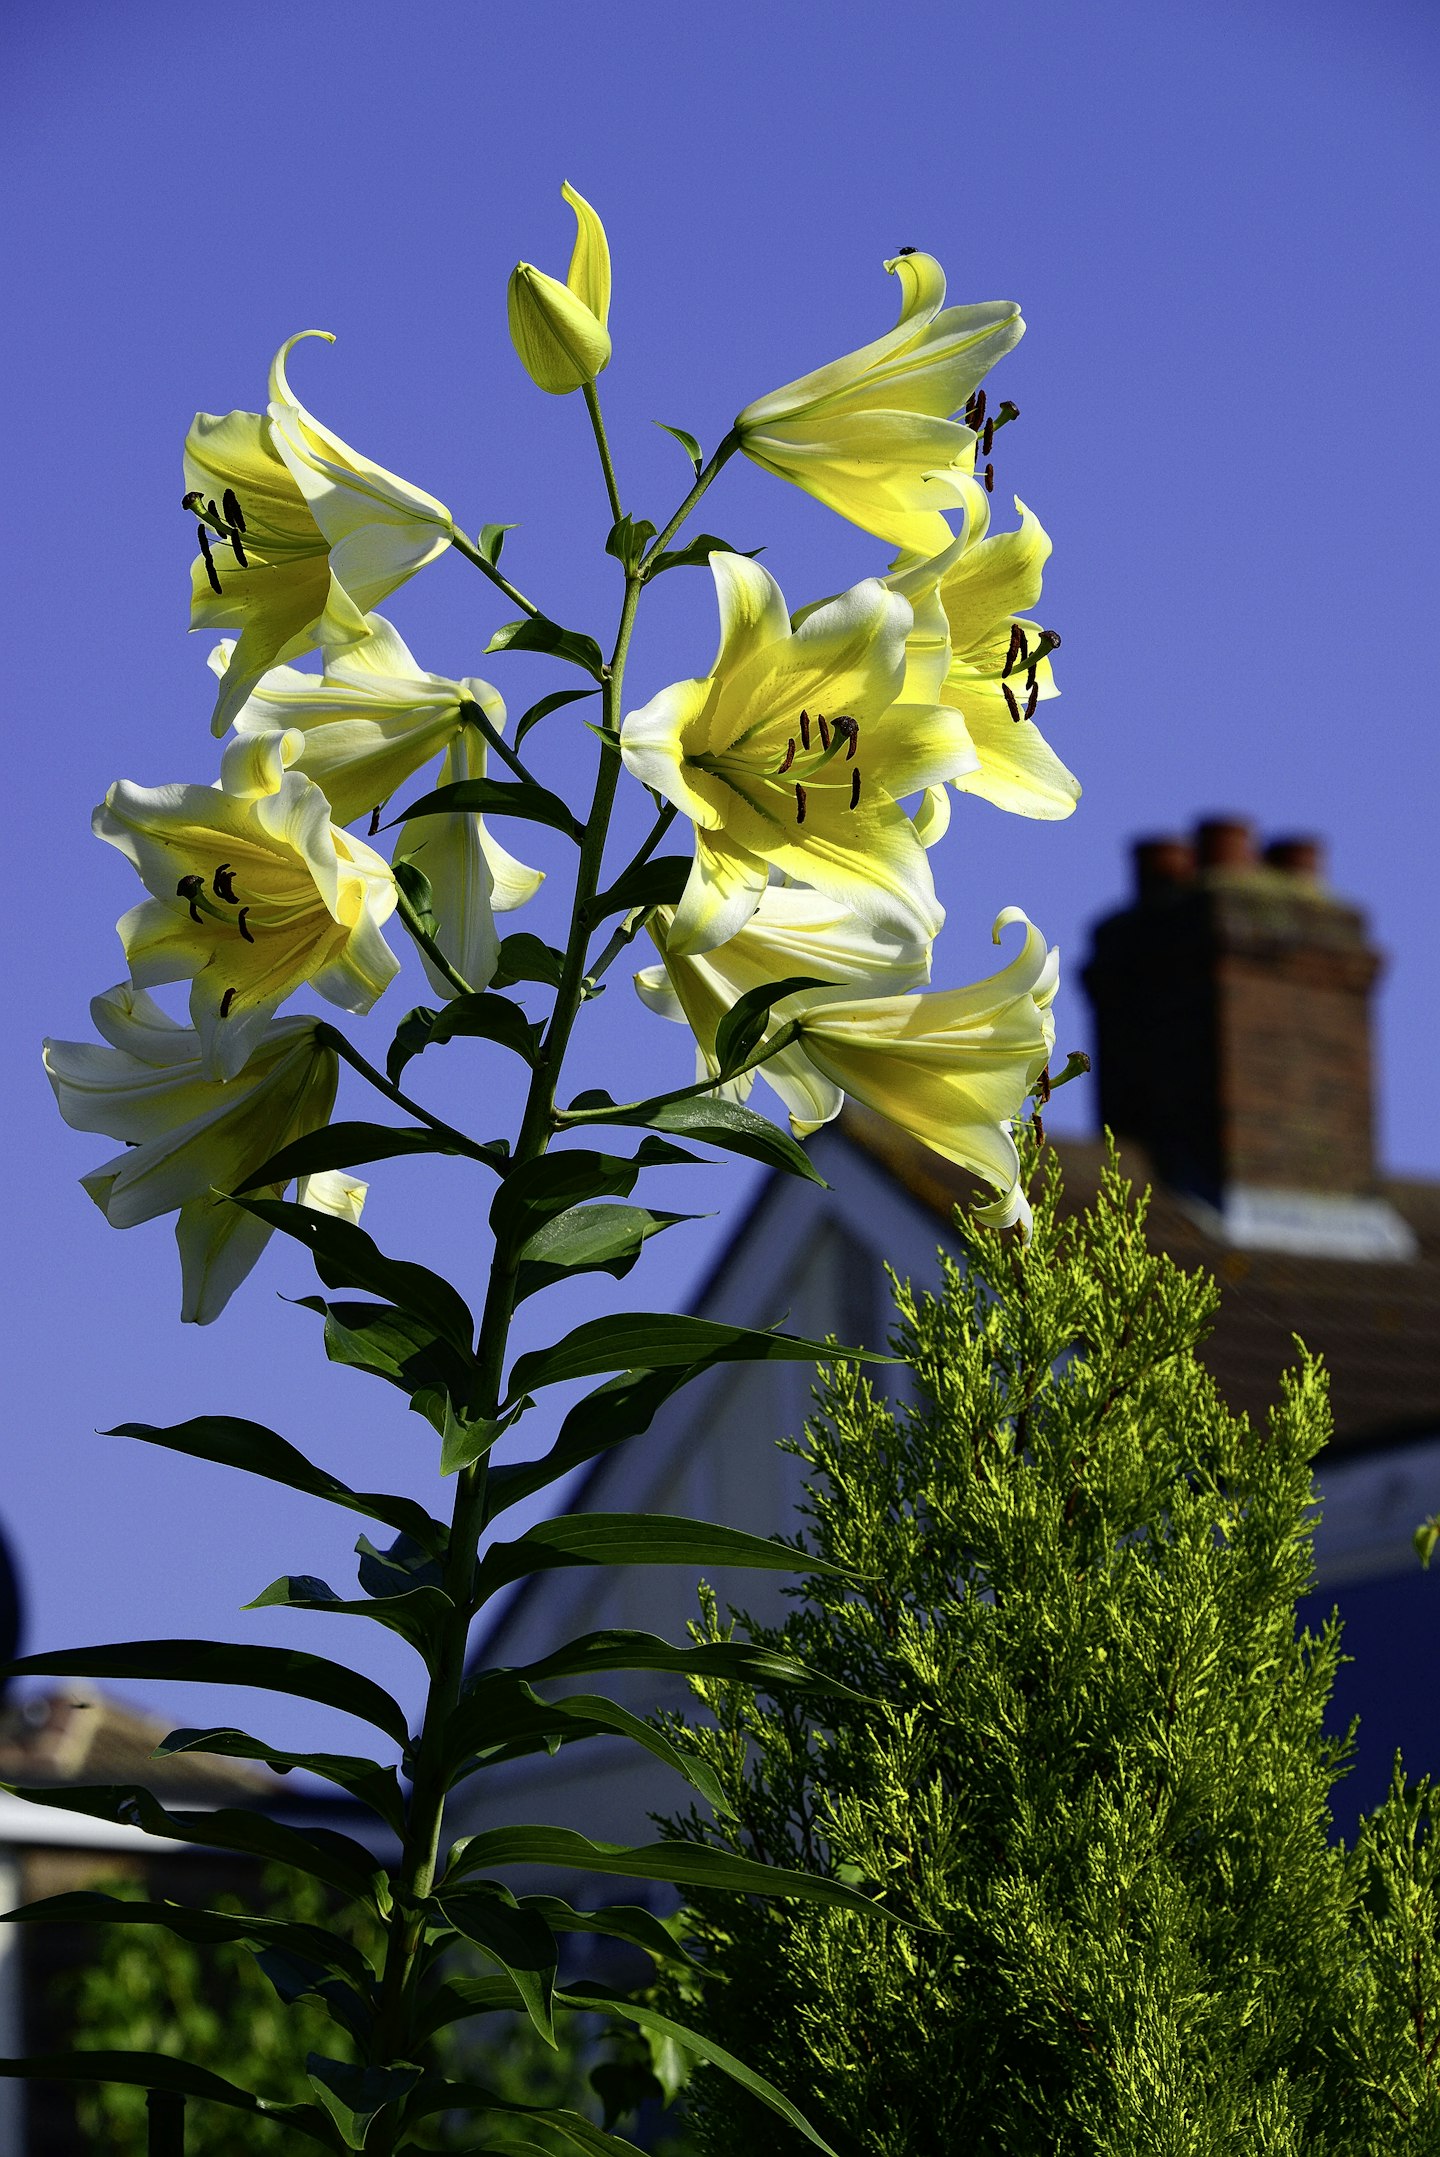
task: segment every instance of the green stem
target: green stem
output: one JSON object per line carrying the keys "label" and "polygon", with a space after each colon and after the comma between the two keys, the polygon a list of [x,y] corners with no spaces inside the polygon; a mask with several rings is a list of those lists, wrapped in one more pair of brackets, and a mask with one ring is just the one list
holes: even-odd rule
{"label": "green stem", "polygon": [[740,447],[739,436],[732,427],[700,472],[694,485],[666,526],[652,543],[640,565],[640,575],[645,576],[656,556],[667,547],[727,461]]}
{"label": "green stem", "polygon": [[477,567],[489,580],[530,617],[540,617],[543,610],[517,589],[480,551],[462,532],[457,529],[453,531],[451,543],[458,552]]}
{"label": "green stem", "polygon": [[397,882],[397,914],[410,935],[456,994],[468,996],[476,993],[471,986],[447,959],[435,940],[423,926],[418,915],[403,889]]}
{"label": "green stem", "polygon": [[596,386],[592,380],[583,384],[583,392],[600,458],[613,521],[618,523],[624,515]]}
{"label": "green stem", "polygon": [[633,910],[613,933],[609,941],[589,969],[586,977],[587,987],[599,982],[612,963],[642,930],[654,908],[642,907]]}
{"label": "green stem", "polygon": [[647,862],[675,819],[677,811],[674,805],[667,803],[661,810],[650,832],[607,892],[599,893],[589,909],[592,922],[600,920],[611,908],[611,894],[621,886],[625,880]]}
{"label": "green stem", "polygon": [[494,1153],[417,1103],[383,1074],[337,1030],[323,1022],[316,1026],[316,1043],[329,1047],[370,1083],[375,1089],[418,1121],[450,1141],[458,1152],[492,1167],[497,1164]]}
{"label": "green stem", "polygon": [[539,782],[514,749],[503,737],[480,706],[467,699],[462,705],[462,715],[466,722],[476,727],[487,743],[515,775],[526,784],[538,786]]}

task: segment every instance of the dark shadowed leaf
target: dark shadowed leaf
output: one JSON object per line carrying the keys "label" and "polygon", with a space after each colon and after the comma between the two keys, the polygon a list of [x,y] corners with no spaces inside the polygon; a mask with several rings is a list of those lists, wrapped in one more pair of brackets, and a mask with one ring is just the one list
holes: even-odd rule
{"label": "dark shadowed leaf", "polygon": [[741,996],[720,1021],[715,1035],[715,1054],[722,1076],[741,1066],[760,1044],[767,1028],[771,1008],[785,998],[807,989],[835,985],[812,977],[801,976],[763,983]]}
{"label": "dark shadowed leaf", "polygon": [[504,625],[493,634],[485,648],[490,653],[507,650],[532,651],[544,653],[580,667],[599,680],[603,679],[605,669],[601,649],[594,639],[583,633],[568,630],[540,614]]}
{"label": "dark shadowed leaf", "polygon": [[465,1154],[470,1158],[482,1157],[502,1173],[509,1151],[504,1142],[464,1150],[442,1134],[424,1127],[394,1127],[359,1121],[335,1122],[282,1148],[237,1189],[241,1193],[301,1176],[413,1154]]}
{"label": "dark shadowed leaf", "polygon": [[455,1930],[482,1950],[512,1978],[533,2024],[548,2044],[555,2045],[552,1999],[558,1958],[556,1939],[544,1919],[536,1911],[520,1907],[511,1891],[494,1882],[470,1889],[462,1889],[440,1901],[443,1914]]}
{"label": "dark shadowed leaf", "polygon": [[574,1273],[600,1270],[619,1280],[635,1265],[647,1240],[668,1227],[702,1217],[616,1204],[573,1207],[543,1225],[523,1245],[516,1280],[516,1303]]}
{"label": "dark shadowed leaf", "polygon": [[192,1752],[255,1760],[281,1773],[297,1770],[331,1782],[364,1804],[398,1835],[403,1835],[405,1822],[404,1803],[396,1772],[363,1757],[328,1753],[295,1753],[272,1747],[235,1728],[179,1729],[168,1734],[155,1751],[161,1759]]}
{"label": "dark shadowed leaf", "polygon": [[560,1148],[517,1166],[495,1192],[490,1206],[489,1221],[498,1241],[509,1245],[524,1244],[546,1221],[590,1198],[628,1198],[643,1167],[696,1163],[697,1157],[661,1139],[645,1139],[634,1157],[608,1154],[585,1148]]}
{"label": "dark shadowed leaf", "polygon": [[386,1059],[386,1072],[393,1085],[410,1060],[425,1050],[459,1037],[484,1039],[510,1050],[532,1066],[536,1060],[544,1024],[530,1021],[518,1005],[501,996],[481,991],[457,997],[438,1010],[423,1006],[413,1008],[399,1024]]}
{"label": "dark shadowed leaf", "polygon": [[519,1500],[548,1485],[577,1466],[646,1429],[665,1402],[705,1365],[658,1370],[628,1370],[607,1381],[568,1411],[552,1448],[538,1460],[501,1465],[491,1469],[487,1490],[487,1518],[492,1519]]}
{"label": "dark shadowed leaf", "polygon": [[[593,1676],[606,1672],[643,1670],[740,1682],[768,1692],[793,1692],[858,1700],[863,1697],[837,1680],[813,1672],[792,1658],[769,1649],[737,1641],[713,1642],[678,1648],[653,1634],[626,1629],[608,1629],[582,1634],[540,1660],[510,1673],[535,1684],[558,1677]],[[471,1682],[478,1684],[485,1673],[477,1672]]]}
{"label": "dark shadowed leaf", "polygon": [[406,807],[385,826],[438,814],[472,813],[513,816],[549,826],[576,840],[583,828],[559,796],[533,782],[482,777],[452,782],[433,790]]}
{"label": "dark shadowed leaf", "polygon": [[595,689],[581,690],[564,690],[547,695],[528,708],[515,726],[514,743],[517,750],[529,732],[546,718],[569,703],[597,694]]}
{"label": "dark shadowed leaf", "polygon": [[306,2061],[307,2077],[334,2121],[345,2148],[362,2151],[371,2123],[386,2106],[402,2102],[421,2080],[421,2068],[411,2064],[357,2066],[310,2053]]}
{"label": "dark shadowed leaf", "polygon": [[[332,1361],[377,1375],[409,1394],[412,1406],[438,1429],[444,1428],[443,1404],[448,1398],[464,1408],[478,1377],[472,1360],[459,1354],[422,1320],[386,1304],[330,1302],[316,1296],[296,1299],[301,1307],[321,1312],[325,1319],[325,1350]],[[412,1523],[378,1513],[374,1514],[409,1533],[417,1533]]]}
{"label": "dark shadowed leaf", "polygon": [[441,1630],[455,1607],[439,1587],[426,1586],[380,1597],[349,1599],[339,1596],[321,1578],[306,1576],[281,1576],[244,1608],[280,1607],[368,1618],[403,1637],[431,1666],[439,1651]]}
{"label": "dark shadowed leaf", "polygon": [[328,1288],[356,1288],[377,1294],[431,1327],[461,1355],[468,1357],[475,1324],[467,1305],[450,1283],[423,1266],[386,1257],[360,1227],[288,1201],[245,1199],[236,1201],[263,1221],[308,1247],[322,1281]]}
{"label": "dark shadowed leaf", "polygon": [[764,551],[763,547],[752,550],[740,550],[732,548],[729,543],[713,534],[704,533],[699,535],[682,547],[663,551],[652,558],[647,568],[647,578],[652,579],[668,570],[685,566],[707,567],[713,552],[742,553],[750,560]]}
{"label": "dark shadowed leaf", "polygon": [[508,1864],[543,1864],[592,1873],[662,1880],[681,1887],[711,1888],[747,1894],[780,1895],[835,1905],[876,1918],[890,1914],[837,1881],[823,1876],[789,1871],[698,1844],[667,1842],[630,1846],[594,1841],[574,1830],[529,1824],[494,1829],[457,1841],[452,1850],[447,1881]]}
{"label": "dark shadowed leaf", "polygon": [[110,1924],[155,1927],[197,1944],[252,1943],[271,1946],[333,1971],[363,1988],[373,1981],[373,1972],[365,1957],[350,1942],[316,1925],[262,1917],[246,1912],[221,1912],[169,1902],[142,1902],[91,1891],[75,1891],[56,1895],[0,1914],[0,1922],[34,1924]]}
{"label": "dark shadowed leaf", "polygon": [[307,1652],[258,1644],[239,1645],[202,1640],[165,1639],[106,1644],[22,1657],[0,1667],[0,1676],[83,1676],[244,1686],[315,1701],[353,1715],[377,1727],[403,1747],[408,1741],[408,1722],[398,1703],[381,1686],[359,1673]]}
{"label": "dark shadowed leaf", "polygon": [[636,908],[679,904],[690,874],[690,859],[680,856],[662,856],[623,873],[607,891],[599,895],[589,908],[587,918],[595,922],[614,912],[624,912]]}
{"label": "dark shadowed leaf", "polygon": [[491,981],[494,987],[503,989],[519,981],[532,981],[549,987],[558,987],[564,971],[565,953],[529,932],[515,932],[500,942],[498,968]]}
{"label": "dark shadowed leaf", "polygon": [[697,477],[703,468],[704,458],[702,447],[694,435],[683,429],[663,422],[655,421],[651,422],[671,436],[678,442],[693,464]]}
{"label": "dark shadowed leaf", "polygon": [[554,1568],[591,1565],[693,1565],[703,1567],[730,1565],[846,1577],[845,1570],[787,1544],[720,1525],[675,1516],[630,1514],[580,1513],[538,1523],[515,1541],[493,1544],[482,1559],[477,1582],[477,1596],[487,1595],[516,1578]]}
{"label": "dark shadowed leaf", "polygon": [[257,2098],[216,2074],[161,2053],[86,2049],[68,2052],[40,2054],[21,2059],[0,2059],[0,2076],[64,2082],[106,2082],[157,2090],[220,2105],[278,2122],[335,2152],[344,2147],[326,2113],[316,2106],[286,2104]]}
{"label": "dark shadowed leaf", "polygon": [[584,1323],[551,1347],[520,1356],[513,1367],[510,1380],[511,1398],[545,1385],[621,1369],[767,1360],[893,1362],[896,1358],[880,1353],[670,1313],[621,1313]]}

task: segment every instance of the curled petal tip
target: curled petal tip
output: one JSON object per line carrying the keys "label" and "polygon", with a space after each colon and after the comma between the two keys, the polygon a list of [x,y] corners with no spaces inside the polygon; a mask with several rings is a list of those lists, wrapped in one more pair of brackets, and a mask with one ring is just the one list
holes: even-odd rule
{"label": "curled petal tip", "polygon": [[271,401],[291,405],[297,402],[289,387],[286,371],[286,362],[290,353],[297,344],[307,339],[314,338],[332,344],[337,340],[334,333],[318,329],[306,329],[297,333],[285,341],[276,354],[271,366],[269,378],[269,393]]}

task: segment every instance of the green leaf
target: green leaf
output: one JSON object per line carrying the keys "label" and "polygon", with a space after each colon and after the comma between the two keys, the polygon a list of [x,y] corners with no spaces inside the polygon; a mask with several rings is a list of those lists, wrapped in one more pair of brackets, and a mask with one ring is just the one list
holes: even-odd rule
{"label": "green leaf", "polygon": [[692,866],[689,858],[676,855],[653,859],[621,875],[613,886],[593,901],[587,911],[587,917],[594,923],[614,912],[625,912],[635,908],[680,904]]}
{"label": "green leaf", "polygon": [[477,540],[477,549],[493,567],[498,567],[505,537],[508,532],[519,527],[514,524],[488,523],[481,527]]}
{"label": "green leaf", "polygon": [[404,1800],[395,1771],[363,1757],[328,1753],[294,1753],[270,1746],[233,1727],[199,1729],[182,1728],[168,1734],[156,1749],[156,1757],[165,1758],[195,1752],[259,1761],[281,1774],[296,1770],[309,1773],[342,1788],[377,1815],[398,1836],[403,1836],[405,1824]]}
{"label": "green leaf", "polygon": [[763,983],[741,996],[720,1021],[716,1033],[714,1051],[722,1076],[736,1070],[758,1048],[766,1031],[772,1006],[789,996],[807,989],[836,985],[811,977],[790,977],[775,982]]}
{"label": "green leaf", "polygon": [[[383,1378],[409,1394],[411,1406],[443,1433],[443,1404],[451,1399],[461,1411],[478,1379],[472,1359],[458,1355],[425,1321],[390,1306],[305,1297],[296,1299],[301,1307],[321,1312],[325,1319],[325,1350],[331,1361]],[[412,1534],[417,1532],[413,1522],[375,1511],[373,1516]]]}
{"label": "green leaf", "polygon": [[340,1596],[317,1576],[281,1576],[243,1608],[279,1607],[369,1618],[396,1633],[418,1651],[432,1669],[440,1648],[440,1630],[455,1609],[452,1601],[438,1587],[425,1586],[381,1597],[349,1599]]}
{"label": "green leaf", "polygon": [[445,1728],[446,1755],[452,1784],[491,1760],[599,1735],[620,1735],[639,1745],[697,1789],[718,1814],[728,1815],[733,1809],[710,1768],[688,1750],[675,1745],[664,1733],[606,1696],[585,1694],[547,1701],[511,1672],[485,1673],[467,1684]]}
{"label": "green leaf", "polygon": [[510,1397],[535,1391],[541,1386],[617,1370],[766,1360],[893,1362],[898,1359],[882,1353],[676,1314],[635,1312],[614,1314],[581,1324],[552,1346],[520,1356],[511,1370]]}
{"label": "green leaf", "polygon": [[515,1419],[513,1415],[498,1419],[483,1417],[466,1417],[456,1412],[453,1404],[447,1400],[441,1433],[442,1442],[440,1472],[443,1479],[468,1467],[487,1453]]}
{"label": "green leaf", "polygon": [[414,2042],[423,2046],[441,2029],[456,2020],[485,2013],[508,2012],[525,2012],[524,2003],[509,1976],[496,1974],[482,1977],[454,1978],[439,1986],[419,2005]]}
{"label": "green leaf", "polygon": [[648,1126],[692,1138],[759,1161],[828,1188],[828,1184],[812,1164],[803,1146],[789,1134],[748,1107],[716,1097],[700,1096],[654,1106],[643,1119]]}
{"label": "green leaf", "polygon": [[333,2151],[341,2148],[330,2120],[318,2106],[294,2105],[257,2098],[216,2074],[163,2053],[110,2050],[96,2048],[0,2060],[0,2076],[66,2082],[107,2082],[169,2092],[275,2120]]}
{"label": "green leaf", "polygon": [[[445,1135],[423,1126],[398,1127],[358,1121],[332,1123],[281,1148],[239,1186],[235,1195],[302,1176],[413,1154],[459,1154],[466,1152]],[[506,1142],[477,1145],[466,1157],[482,1156],[502,1174],[510,1151]]]}
{"label": "green leaf", "polygon": [[556,1939],[542,1917],[532,1909],[521,1908],[512,1892],[498,1883],[488,1883],[439,1899],[444,1916],[460,1935],[482,1949],[511,1977],[533,2024],[548,2044],[555,2046],[552,2000],[558,1959]]}
{"label": "green leaf", "polygon": [[492,1520],[502,1511],[603,1452],[648,1428],[662,1405],[706,1364],[687,1367],[622,1372],[588,1395],[568,1413],[550,1450],[538,1460],[501,1465],[490,1470],[487,1491],[488,1518]]}
{"label": "green leaf", "polygon": [[485,648],[488,653],[509,650],[541,652],[580,667],[601,681],[605,671],[603,655],[598,644],[589,635],[565,629],[542,614],[504,625],[494,633]]}
{"label": "green leaf", "polygon": [[444,1551],[447,1529],[411,1500],[394,1495],[356,1492],[309,1461],[296,1447],[266,1427],[239,1417],[200,1416],[169,1427],[128,1422],[103,1435],[124,1436],[245,1471],[386,1524],[419,1540],[433,1551]]}
{"label": "green leaf", "polygon": [[[790,1692],[859,1700],[865,1698],[837,1680],[815,1672],[789,1656],[744,1642],[722,1641],[679,1648],[653,1634],[625,1629],[608,1629],[582,1634],[542,1659],[514,1670],[511,1674],[533,1684],[564,1677],[591,1677],[609,1671],[648,1671],[744,1683],[771,1693]],[[477,1685],[485,1673],[477,1672],[470,1682]]]}
{"label": "green leaf", "polygon": [[623,565],[628,573],[633,572],[656,533],[657,527],[648,520],[636,520],[627,514],[613,523],[605,542],[605,551]]}
{"label": "green leaf", "polygon": [[731,547],[729,543],[713,534],[706,533],[697,536],[681,548],[663,551],[654,556],[647,568],[647,581],[670,569],[686,566],[707,567],[712,553],[717,551],[743,553],[745,558],[752,559],[764,551],[763,547],[752,550],[739,550]]}
{"label": "green leaf", "polygon": [[269,1945],[333,1971],[363,1989],[373,1984],[374,1972],[365,1957],[350,1942],[318,1926],[239,1912],[222,1912],[167,1902],[142,1902],[90,1891],[70,1891],[0,1913],[0,1921],[11,1923],[114,1924],[154,1927],[196,1944],[244,1943]]}
{"label": "green leaf", "polygon": [[603,1905],[593,1909],[578,1910],[559,1897],[546,1894],[521,1896],[521,1906],[535,1909],[555,1932],[592,1934],[621,1939],[641,1949],[657,1961],[667,1961],[692,1969],[702,1968],[660,1919],[642,1905]]}
{"label": "green leaf", "polygon": [[397,884],[409,903],[421,930],[432,940],[439,939],[440,923],[434,909],[433,891],[428,878],[420,867],[412,861],[401,859],[393,863],[393,873]]}
{"label": "green leaf", "polygon": [[497,970],[492,979],[492,987],[504,988],[520,981],[531,981],[552,987],[560,986],[565,964],[565,954],[529,932],[518,932],[504,938],[500,944]]}
{"label": "green leaf", "polygon": [[308,1247],[322,1282],[330,1288],[352,1287],[373,1292],[431,1327],[463,1357],[469,1357],[475,1322],[464,1300],[449,1282],[421,1265],[387,1258],[364,1231],[351,1223],[288,1201],[241,1199],[236,1201],[257,1217]]}
{"label": "green leaf", "polygon": [[545,1224],[523,1245],[515,1285],[515,1303],[573,1274],[600,1270],[619,1280],[635,1265],[647,1240],[669,1227],[704,1217],[617,1204],[600,1204],[570,1208]]}
{"label": "green leaf", "polygon": [[556,1997],[557,2004],[583,2011],[596,2011],[622,2016],[647,2031],[666,2036],[700,2060],[720,2070],[783,2119],[814,2146],[834,2157],[835,2153],[798,2110],[768,2081],[715,2042],[647,2005],[632,2000],[602,1984],[572,1984]]}
{"label": "green leaf", "polygon": [[890,1913],[833,1879],[771,1866],[699,1844],[664,1842],[630,1846],[594,1841],[571,1829],[529,1824],[496,1828],[455,1842],[446,1880],[508,1864],[556,1865],[577,1871],[660,1880],[679,1887],[709,1888],[747,1894],[780,1895],[843,1907],[871,1917],[889,1917]]}
{"label": "green leaf", "polygon": [[676,439],[691,461],[694,466],[697,478],[703,468],[704,458],[701,446],[697,439],[686,430],[661,422],[651,422]]}
{"label": "green leaf", "polygon": [[385,1066],[392,1085],[410,1060],[430,1047],[441,1045],[458,1036],[488,1039],[512,1051],[533,1066],[537,1059],[543,1026],[528,1020],[520,1007],[503,997],[483,991],[457,997],[438,1010],[422,1006],[413,1008],[398,1026]]}
{"label": "green leaf", "polygon": [[281,1693],[334,1707],[378,1727],[403,1747],[408,1743],[408,1721],[398,1702],[374,1681],[341,1665],[302,1651],[256,1644],[239,1645],[192,1639],[164,1639],[105,1644],[22,1657],[0,1667],[0,1676],[82,1676],[244,1686]]}
{"label": "green leaf", "polygon": [[847,1577],[848,1571],[781,1542],[717,1524],[668,1515],[580,1513],[537,1523],[516,1541],[494,1543],[481,1561],[475,1594],[479,1600],[513,1580],[535,1572],[582,1565],[693,1565],[700,1567],[731,1565]]}
{"label": "green leaf", "polygon": [[355,2066],[312,2053],[306,2059],[306,2076],[334,2121],[346,2149],[362,2151],[371,2123],[387,2105],[402,2103],[421,2079],[422,2069],[415,2064]]}
{"label": "green leaf", "polygon": [[544,1223],[589,1198],[628,1198],[643,1167],[695,1163],[696,1157],[662,1140],[646,1139],[634,1156],[619,1156],[584,1148],[560,1148],[517,1166],[494,1193],[488,1217],[498,1242],[509,1246],[524,1245]]}
{"label": "green leaf", "polygon": [[[406,2117],[412,2121],[440,2112],[493,2112],[527,2120],[560,2136],[568,2147],[582,2152],[582,2157],[645,2157],[636,2144],[605,2132],[575,2110],[533,2105],[506,2098],[484,2084],[426,2075]],[[551,2157],[551,2152],[532,2142],[517,2142],[507,2135],[503,2145],[486,2144],[467,2153],[465,2157],[502,2157],[502,2152],[535,2152],[537,2157]]]}
{"label": "green leaf", "polygon": [[515,728],[514,745],[517,750],[533,727],[567,704],[597,694],[597,689],[582,690],[566,690],[552,693],[540,699],[522,715]]}
{"label": "green leaf", "polygon": [[223,1807],[200,1811],[169,1811],[151,1792],[138,1785],[81,1785],[48,1786],[0,1784],[5,1789],[31,1803],[119,1825],[136,1827],[157,1838],[195,1846],[229,1850],[291,1867],[333,1886],[348,1899],[387,1914],[389,1901],[385,1875],[365,1848],[350,1837],[323,1828],[300,1833],[273,1820],[262,1812]]}
{"label": "green leaf", "polygon": [[584,830],[565,803],[556,794],[532,782],[477,777],[448,783],[419,798],[385,826],[430,815],[465,812],[515,816],[544,824],[577,841]]}

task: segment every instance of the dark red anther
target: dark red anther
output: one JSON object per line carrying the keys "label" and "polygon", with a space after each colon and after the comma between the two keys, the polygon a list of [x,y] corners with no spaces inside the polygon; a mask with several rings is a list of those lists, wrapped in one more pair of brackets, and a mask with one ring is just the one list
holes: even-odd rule
{"label": "dark red anther", "polygon": [[227,1018],[238,992],[237,988],[232,986],[225,991],[222,997],[219,1009],[219,1014],[222,1019]]}
{"label": "dark red anther", "polygon": [[197,525],[198,542],[204,562],[208,580],[213,591],[219,596],[223,590],[212,557],[208,533],[203,521]]}
{"label": "dark red anther", "polygon": [[793,736],[788,739],[787,751],[784,760],[779,768],[777,775],[783,775],[791,768],[796,754],[796,742]]}
{"label": "dark red anther", "polygon": [[973,398],[973,411],[970,420],[971,426],[978,431],[985,419],[987,401],[985,392],[983,388],[976,391]]}
{"label": "dark red anther", "polygon": [[[1025,678],[1027,690],[1033,691],[1036,687],[1037,677],[1037,660],[1032,658],[1026,672]],[[1042,652],[1039,656],[1043,656]]]}
{"label": "dark red anther", "polygon": [[213,874],[212,885],[217,897],[227,904],[236,904],[233,869],[228,862],[218,866]]}
{"label": "dark red anther", "polygon": [[986,419],[982,440],[981,449],[981,454],[988,458],[992,450],[995,428],[995,421],[993,415]]}
{"label": "dark red anther", "polygon": [[841,715],[831,722],[833,730],[838,737],[842,737],[847,741],[846,760],[853,762],[858,744],[859,727],[857,721],[849,715]]}
{"label": "dark red anther", "polygon": [[249,906],[240,908],[237,919],[237,926],[242,939],[249,943],[253,944],[255,940],[247,925],[247,920],[250,909]]}
{"label": "dark red anther", "polygon": [[807,796],[805,787],[797,782],[795,786],[795,792],[797,808],[796,825],[803,825],[806,816]]}
{"label": "dark red anther", "polygon": [[1012,622],[1010,637],[1002,673],[1002,678],[1010,673],[1019,659],[1025,640],[1017,622]]}
{"label": "dark red anther", "polygon": [[1024,709],[1024,715],[1026,719],[1032,718],[1037,707],[1039,699],[1038,682],[1032,682]]}
{"label": "dark red anther", "polygon": [[804,750],[808,751],[810,747],[810,732],[808,711],[802,709],[799,718],[799,725],[801,744]]}
{"label": "dark red anther", "polygon": [[1001,683],[1002,690],[1013,721],[1019,722],[1022,717],[1021,708],[1007,681]]}
{"label": "dark red anther", "polygon": [[222,498],[222,505],[225,518],[232,529],[243,533],[246,529],[246,522],[237,496],[233,489],[227,487]]}
{"label": "dark red anther", "polygon": [[852,774],[851,789],[849,806],[852,811],[858,806],[861,790],[861,772],[857,767]]}
{"label": "dark red anther", "polygon": [[993,463],[986,463],[983,475],[983,482],[987,493],[992,493],[994,488],[994,468]]}
{"label": "dark red anther", "polygon": [[1028,641],[1022,628],[1018,622],[1014,624],[1014,631],[1017,642],[1017,664],[1026,665],[1030,659],[1030,651]]}
{"label": "dark red anther", "polygon": [[371,809],[368,827],[368,836],[373,837],[379,834],[381,826],[381,811],[378,804]]}
{"label": "dark red anther", "polygon": [[816,722],[823,749],[828,752],[831,744],[830,729],[824,715],[818,713]]}

